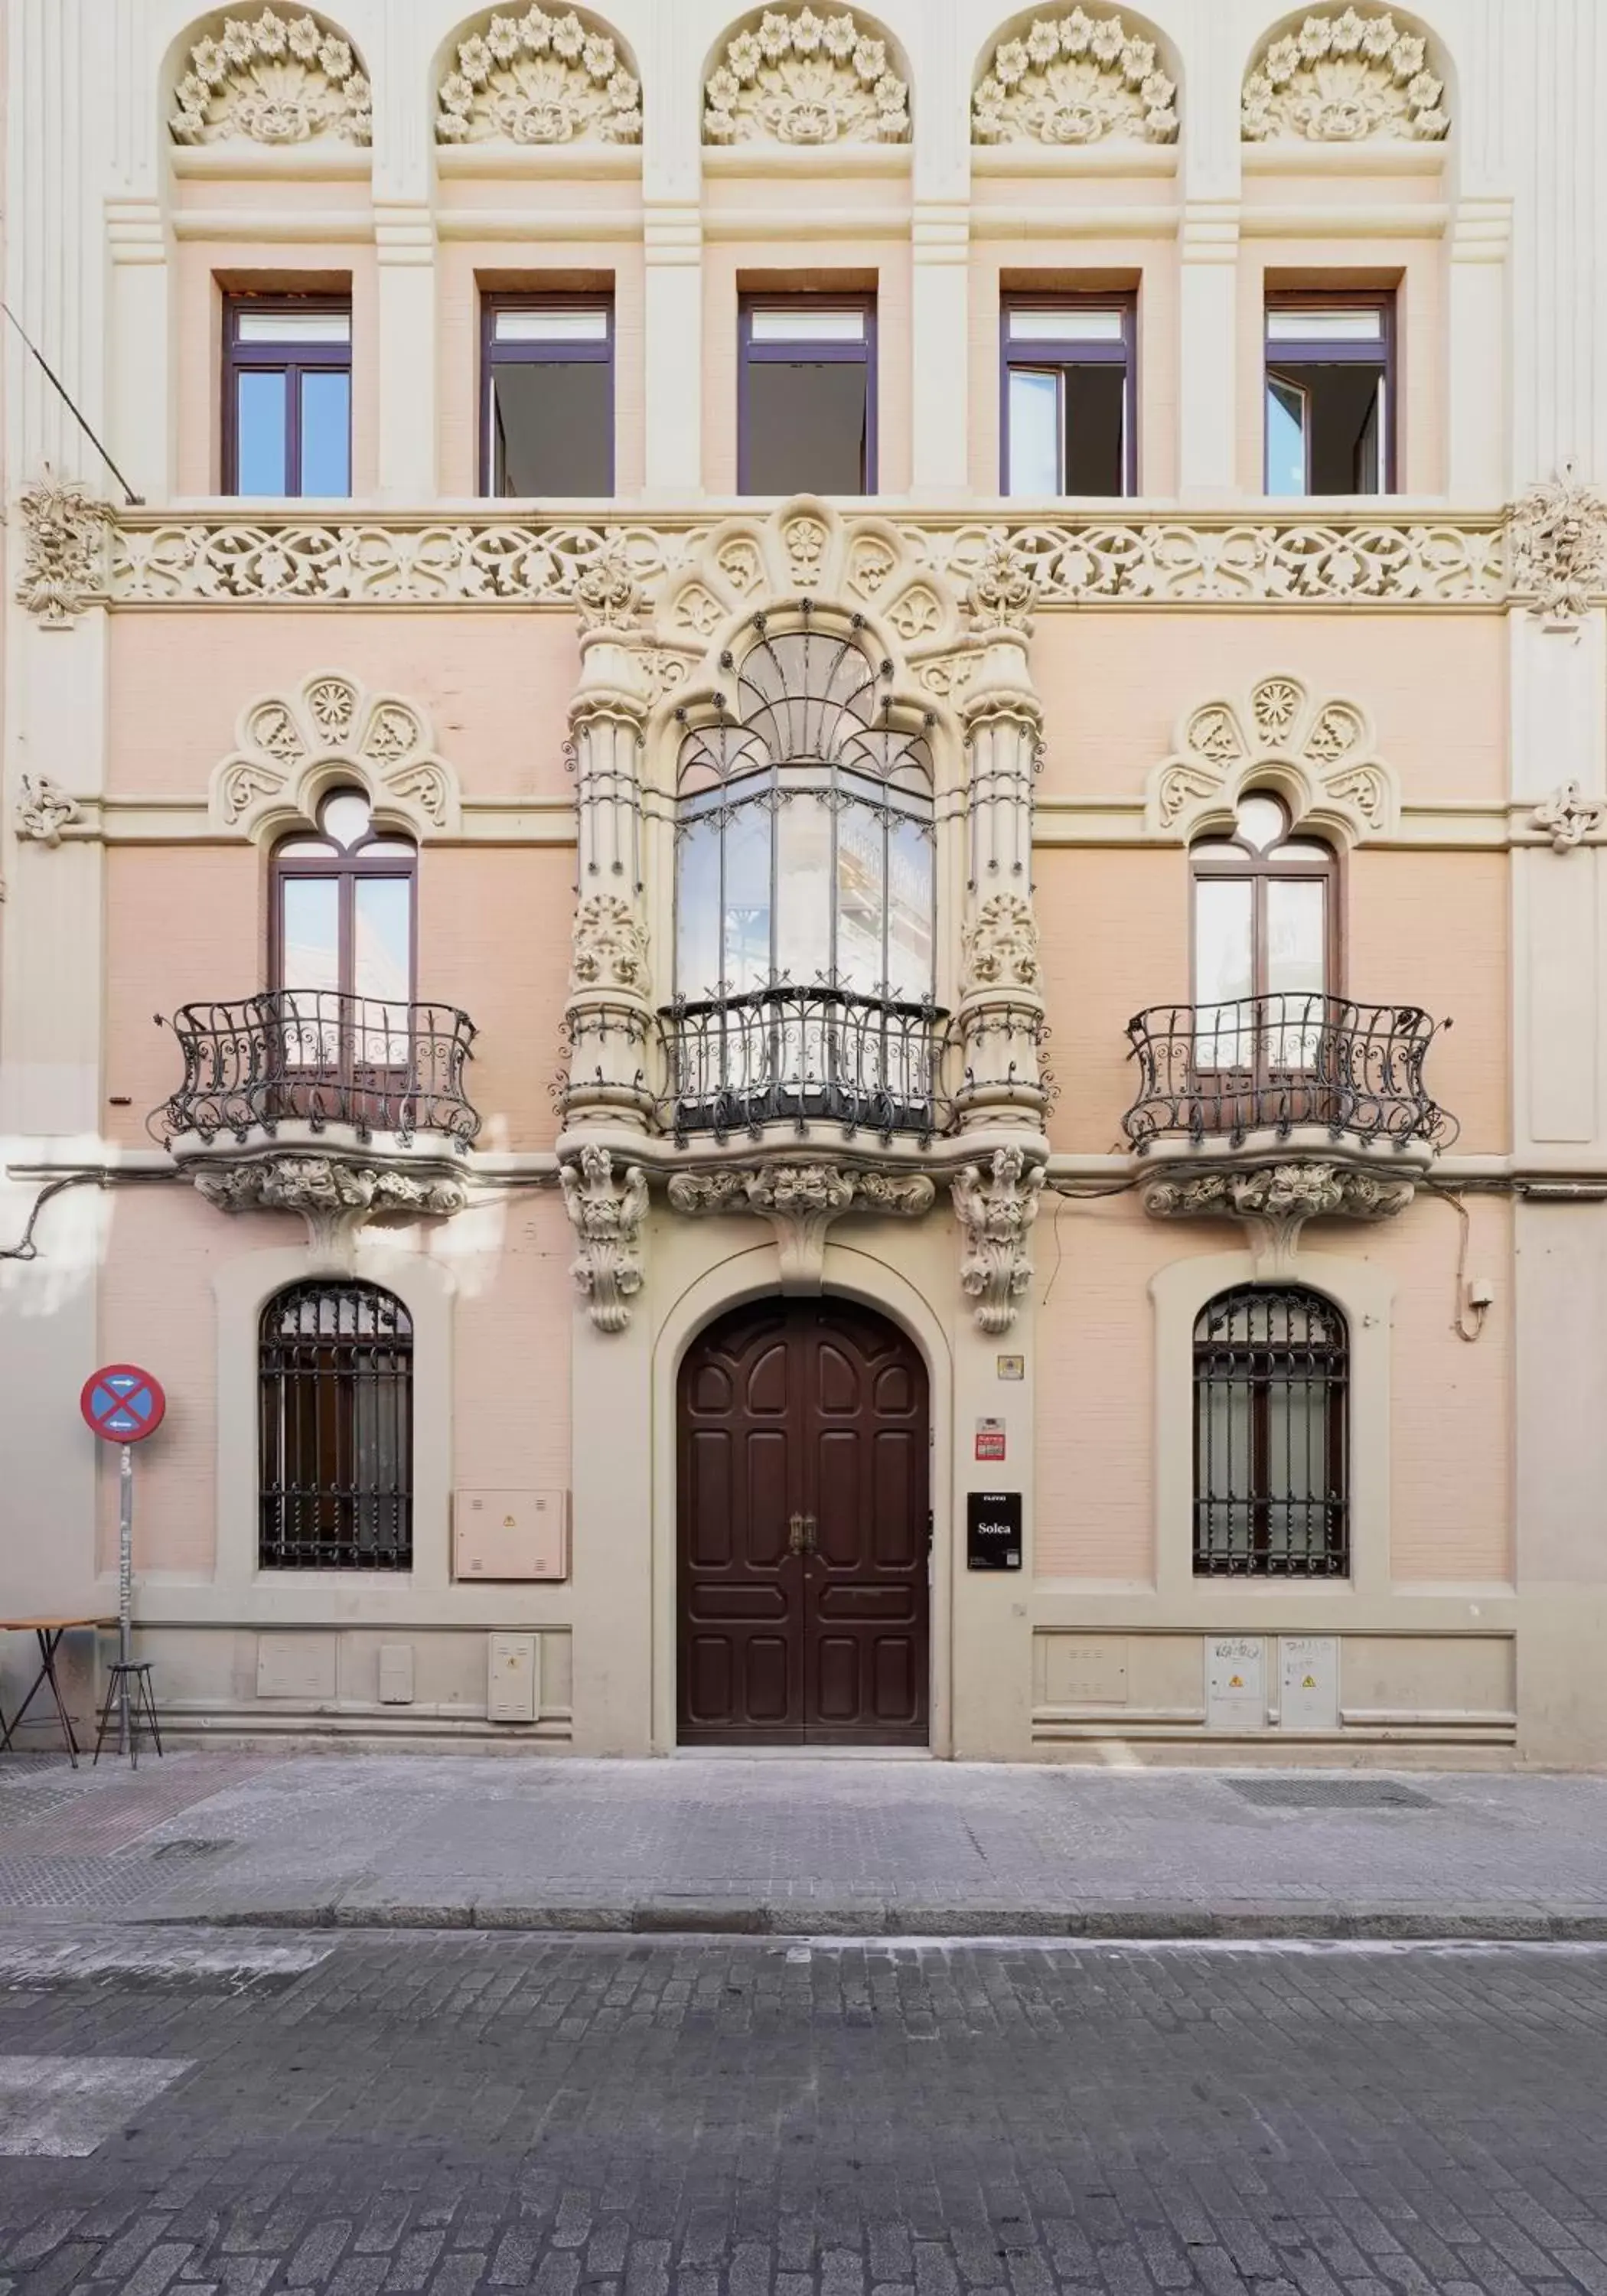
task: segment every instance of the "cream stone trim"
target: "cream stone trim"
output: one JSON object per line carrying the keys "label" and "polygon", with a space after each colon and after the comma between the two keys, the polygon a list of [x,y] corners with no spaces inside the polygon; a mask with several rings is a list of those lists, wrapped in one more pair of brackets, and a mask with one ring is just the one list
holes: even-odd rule
{"label": "cream stone trim", "polygon": [[170,136],[178,144],[205,144],[243,138],[261,145],[296,147],[324,137],[366,146],[373,137],[370,84],[351,43],[324,18],[265,6],[259,13],[224,16],[217,29],[194,42],[173,97],[177,108],[168,119]]}
{"label": "cream stone trim", "polygon": [[1185,712],[1177,732],[1174,752],[1152,771],[1146,788],[1145,829],[1150,837],[1185,843],[1206,830],[1228,830],[1240,795],[1250,786],[1271,788],[1286,801],[1295,828],[1308,827],[1348,845],[1396,834],[1400,809],[1398,776],[1377,754],[1371,720],[1359,702],[1336,698],[1314,702],[1301,679],[1281,672],[1259,679],[1243,701],[1213,697]]}
{"label": "cream stone trim", "polygon": [[890,68],[888,40],[847,11],[820,13],[807,6],[767,9],[728,38],[705,86],[702,139],[707,145],[774,144],[788,146],[906,142],[910,133],[907,86]]}
{"label": "cream stone trim", "polygon": [[634,61],[619,37],[588,11],[552,11],[535,5],[521,12],[490,9],[475,19],[473,29],[459,39],[437,92],[436,143],[447,146],[491,144],[506,147],[638,144],[642,135],[642,92]]}
{"label": "cream stone trim", "polygon": [[[1155,1318],[1156,1593],[1178,1608],[1201,1605],[1213,1590],[1193,1573],[1193,1330],[1198,1315],[1209,1300],[1233,1286],[1268,1280],[1269,1260],[1244,1250],[1176,1260],[1153,1275],[1149,1286]],[[1303,1251],[1295,1279],[1330,1298],[1344,1311],[1349,1327],[1351,1575],[1341,1592],[1377,1601],[1390,1592],[1390,1336],[1394,1289],[1390,1275],[1374,1264],[1332,1252]],[[1223,1591],[1246,1631],[1250,1610],[1259,1602],[1287,1599],[1287,1582],[1236,1580]]]}
{"label": "cream stone trim", "polygon": [[461,834],[461,800],[456,771],[434,751],[429,722],[422,705],[396,695],[369,694],[357,680],[340,671],[316,671],[289,693],[266,694],[247,704],[237,724],[237,747],[213,769],[208,807],[214,828],[266,841],[298,825],[314,823],[322,800],[338,783],[356,781],[366,791],[379,819],[405,828],[418,840]]}
{"label": "cream stone trim", "polygon": [[[450,1587],[450,1498],[452,1485],[454,1277],[443,1265],[372,1234],[358,1234],[345,1249],[280,1248],[246,1253],[225,1261],[213,1278],[217,1313],[217,1546],[212,1584],[260,1605],[265,1625],[272,1620],[275,1594],[317,1587],[328,1603],[340,1593],[367,1595],[376,1578],[399,1583],[408,1603],[446,1595]],[[414,1568],[409,1574],[340,1573],[340,1589],[331,1587],[327,1572],[260,1572],[258,1567],[258,1378],[259,1317],[268,1300],[290,1283],[319,1278],[370,1281],[394,1292],[413,1321],[413,1475]]]}
{"label": "cream stone trim", "polygon": [[1247,143],[1283,135],[1317,143],[1351,144],[1375,140],[1443,141],[1451,122],[1442,105],[1443,81],[1430,71],[1426,38],[1400,29],[1390,14],[1367,5],[1313,10],[1266,43],[1243,84],[1241,133]]}
{"label": "cream stone trim", "polygon": [[972,135],[980,145],[1032,141],[1053,147],[1080,147],[1106,139],[1167,144],[1177,141],[1178,126],[1175,84],[1160,69],[1156,40],[1129,32],[1120,14],[1091,17],[1079,5],[1062,17],[1035,17],[997,45],[972,99]]}

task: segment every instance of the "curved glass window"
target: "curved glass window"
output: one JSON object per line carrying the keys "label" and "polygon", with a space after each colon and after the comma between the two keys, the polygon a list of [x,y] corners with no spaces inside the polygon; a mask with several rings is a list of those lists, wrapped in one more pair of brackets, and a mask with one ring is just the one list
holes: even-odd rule
{"label": "curved glass window", "polygon": [[934,842],[931,762],[924,735],[890,724],[890,669],[873,662],[853,638],[805,628],[769,636],[758,619],[757,639],[738,664],[726,659],[736,686],[730,717],[685,736],[677,775],[676,985],[678,998],[692,1001],[735,998],[785,984],[828,988],[891,1003],[928,1004],[933,996]]}

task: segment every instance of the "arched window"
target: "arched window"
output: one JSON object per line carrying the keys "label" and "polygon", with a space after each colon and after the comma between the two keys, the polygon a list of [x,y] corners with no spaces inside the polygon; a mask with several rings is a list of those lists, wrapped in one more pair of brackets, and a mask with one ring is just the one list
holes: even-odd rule
{"label": "arched window", "polygon": [[399,1299],[370,1283],[319,1279],[298,1283],[275,1294],[262,1310],[259,1327],[259,1567],[265,1570],[410,1570],[412,1563],[412,1323]]}
{"label": "arched window", "polygon": [[1238,805],[1233,836],[1197,840],[1191,850],[1193,902],[1193,957],[1197,1066],[1250,1072],[1264,1086],[1272,1073],[1315,1068],[1329,1013],[1326,1000],[1336,989],[1336,856],[1319,840],[1291,836],[1289,815],[1278,797],[1252,791]]}
{"label": "arched window", "polygon": [[773,635],[758,615],[747,652],[723,662],[734,683],[733,704],[718,723],[688,732],[677,763],[675,968],[681,1121],[700,1123],[693,1103],[735,1124],[824,1111],[886,1127],[902,1126],[917,1106],[930,1123],[931,1022],[934,989],[934,815],[931,758],[924,733],[896,721],[889,664],[873,661],[857,636],[805,627]]}
{"label": "arched window", "polygon": [[274,988],[309,996],[332,994],[405,1004],[413,998],[416,849],[407,838],[375,830],[368,798],[359,791],[341,788],[327,796],[320,808],[318,834],[293,834],[275,850],[271,959]]}
{"label": "arched window", "polygon": [[1330,1300],[1305,1287],[1245,1285],[1218,1295],[1200,1312],[1194,1330],[1194,1570],[1196,1575],[1342,1577],[1349,1570],[1348,1395],[1349,1340],[1344,1315]]}

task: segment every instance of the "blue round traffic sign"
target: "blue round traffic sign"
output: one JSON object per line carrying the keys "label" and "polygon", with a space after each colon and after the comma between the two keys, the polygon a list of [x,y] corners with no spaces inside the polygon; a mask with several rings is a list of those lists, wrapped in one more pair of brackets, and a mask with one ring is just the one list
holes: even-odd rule
{"label": "blue round traffic sign", "polygon": [[134,1364],[113,1364],[98,1370],[85,1382],[80,1399],[81,1414],[94,1433],[106,1440],[125,1444],[140,1440],[154,1432],[164,1418],[166,1405],[165,1392],[155,1377]]}

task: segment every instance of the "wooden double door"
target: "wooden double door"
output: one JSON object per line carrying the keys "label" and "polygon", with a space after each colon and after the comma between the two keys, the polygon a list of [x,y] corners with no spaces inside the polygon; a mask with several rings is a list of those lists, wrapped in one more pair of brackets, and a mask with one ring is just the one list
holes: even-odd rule
{"label": "wooden double door", "polygon": [[929,1726],[930,1399],[924,1364],[911,1341],[886,1319],[850,1301],[775,1300],[751,1304],[717,1321],[695,1340],[682,1365],[678,1398],[678,1736],[682,1744],[926,1744]]}

